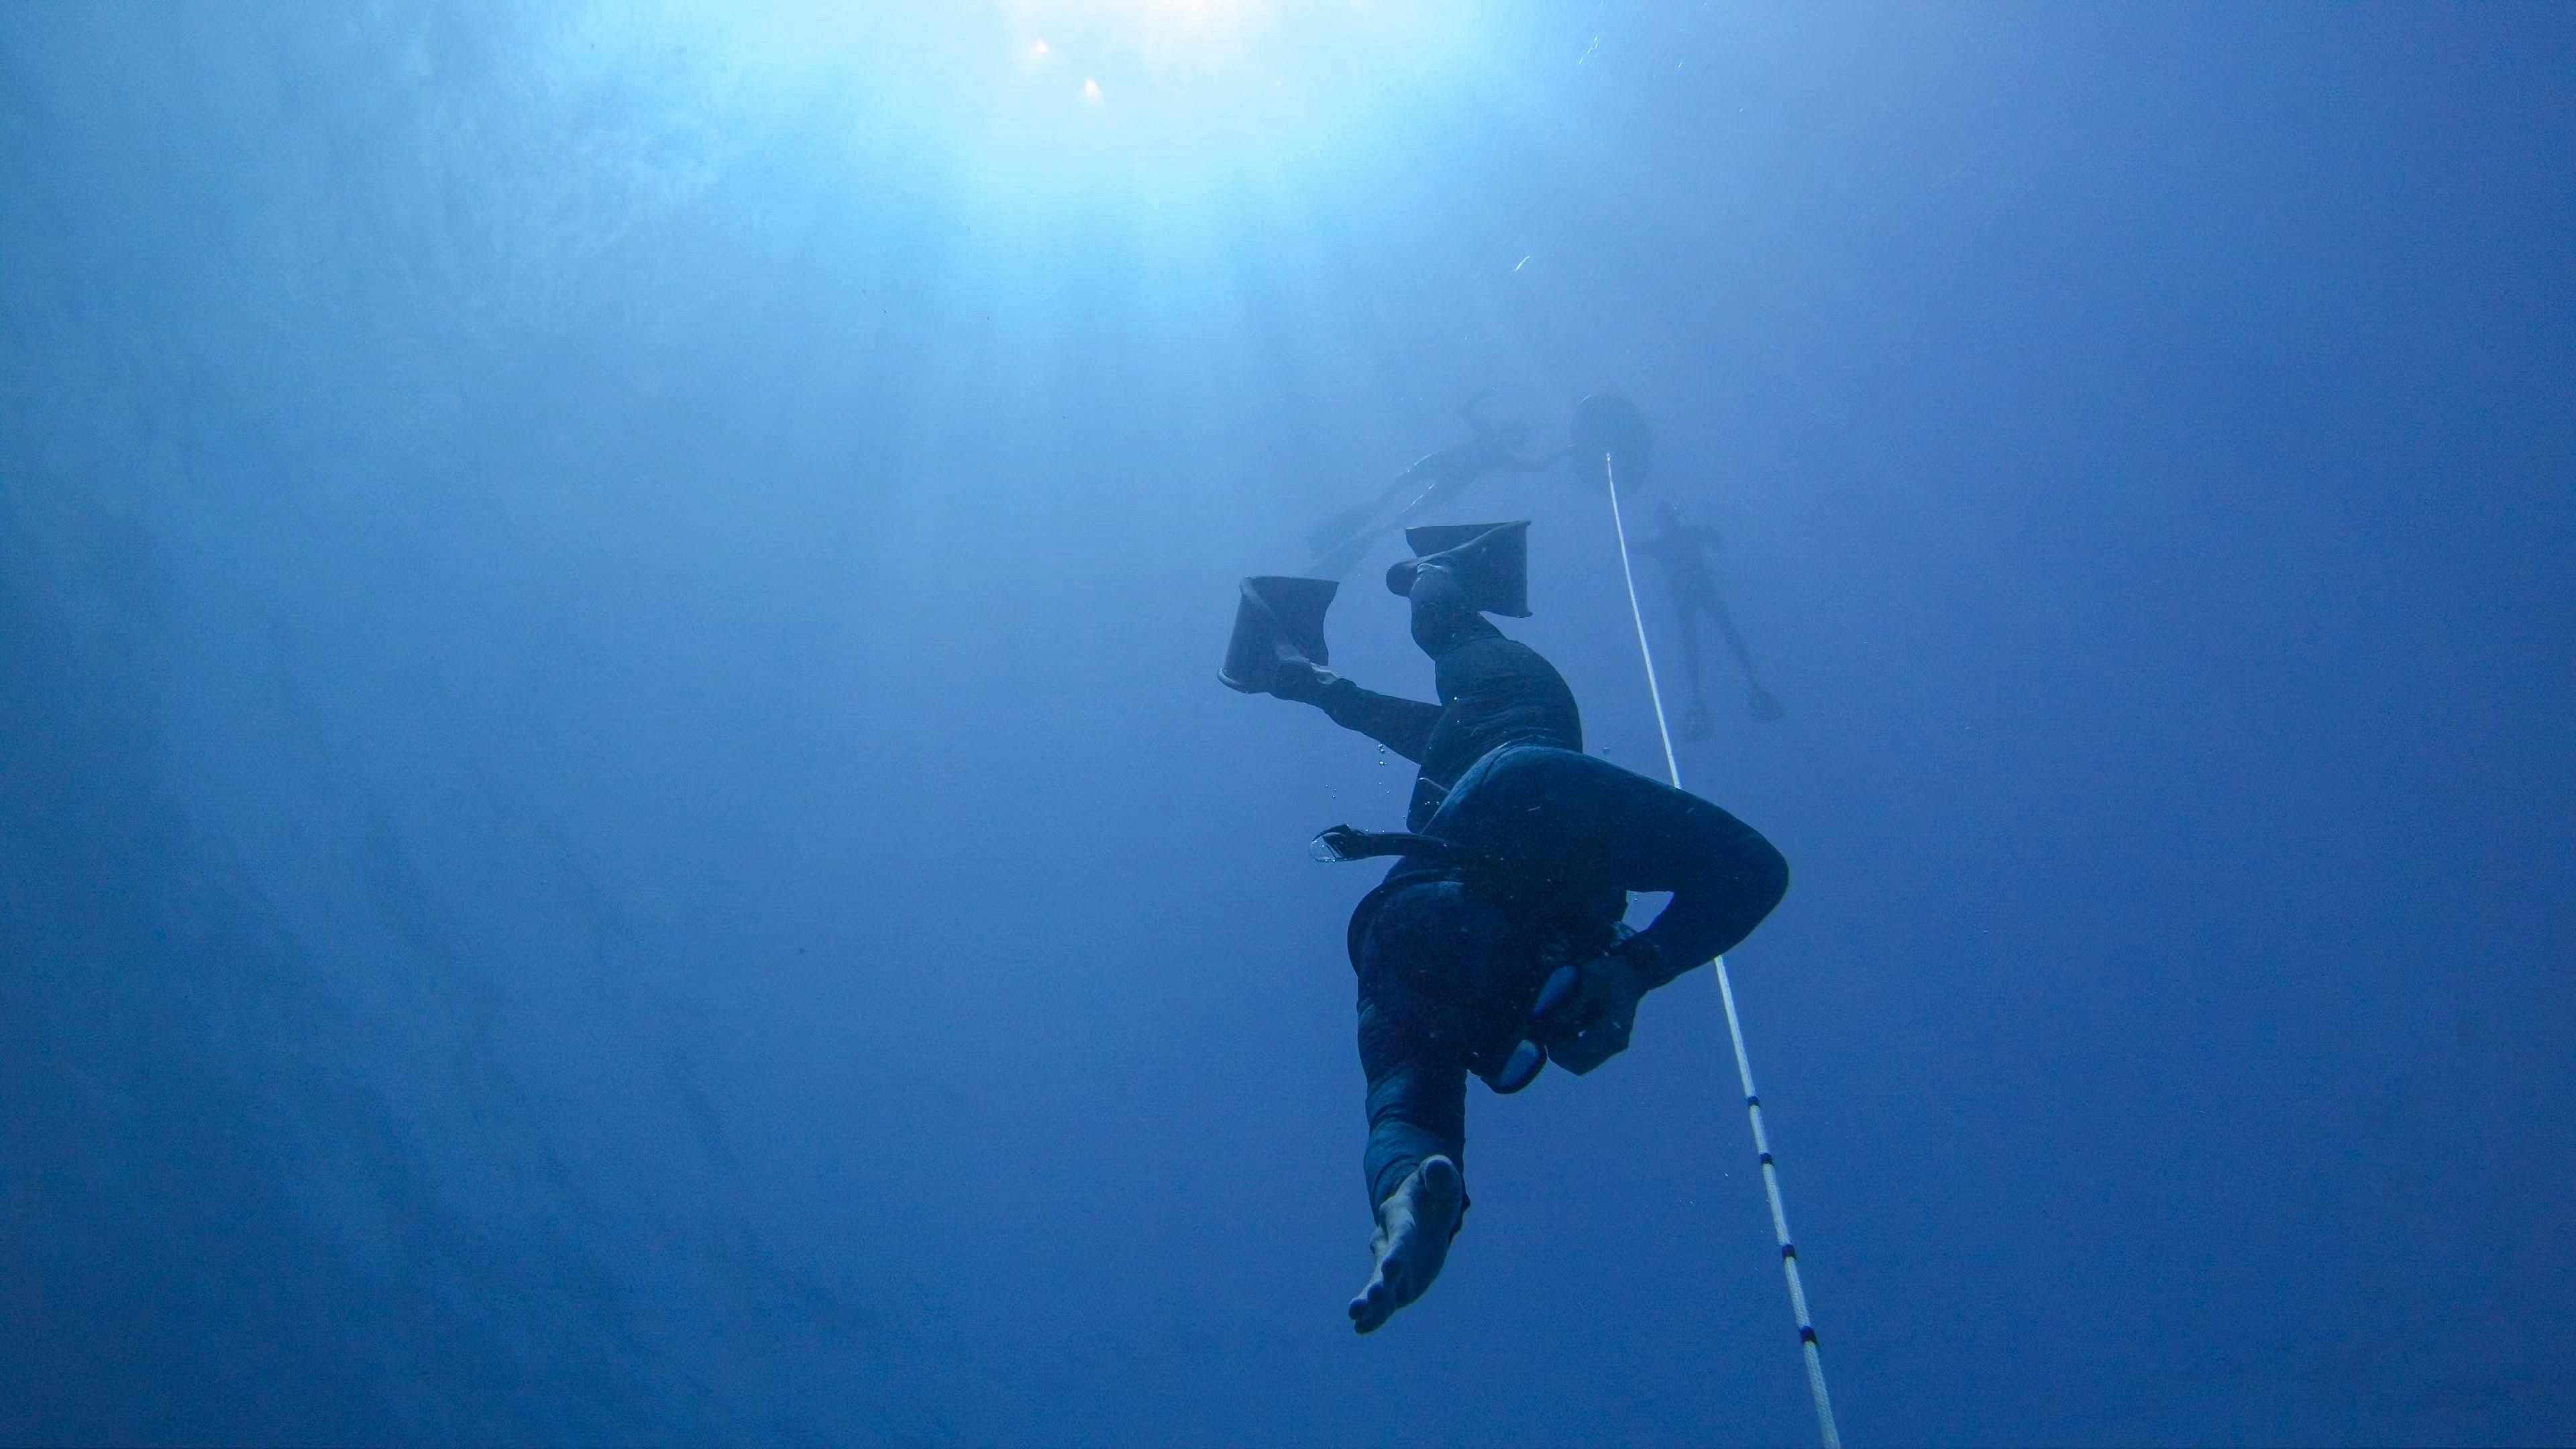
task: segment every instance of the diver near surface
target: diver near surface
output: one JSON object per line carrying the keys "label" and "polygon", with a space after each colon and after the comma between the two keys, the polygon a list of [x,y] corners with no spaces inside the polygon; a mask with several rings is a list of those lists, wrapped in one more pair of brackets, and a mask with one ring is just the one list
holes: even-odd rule
{"label": "diver near surface", "polygon": [[1378,498],[1335,515],[1311,534],[1308,543],[1317,555],[1310,572],[1337,580],[1346,576],[1386,534],[1488,475],[1500,472],[1526,473],[1547,470],[1567,455],[1563,449],[1544,455],[1525,454],[1531,429],[1520,419],[1492,420],[1485,411],[1493,390],[1489,387],[1467,400],[1454,414],[1472,430],[1471,439],[1424,456],[1395,478]]}
{"label": "diver near surface", "polygon": [[[1583,1075],[1626,1048],[1641,997],[1742,941],[1782,898],[1787,863],[1760,835],[1712,803],[1584,754],[1579,711],[1564,678],[1536,651],[1503,635],[1482,613],[1527,614],[1518,576],[1524,524],[1417,531],[1470,541],[1390,568],[1387,586],[1410,603],[1412,637],[1434,663],[1439,704],[1377,694],[1321,668],[1321,614],[1334,586],[1321,580],[1251,579],[1224,682],[1309,705],[1420,765],[1404,833],[1373,834],[1336,826],[1316,841],[1326,859],[1401,854],[1383,881],[1355,907],[1345,940],[1358,980],[1358,1046],[1367,1083],[1366,1185],[1376,1221],[1371,1279],[1347,1310],[1357,1332],[1369,1334],[1426,1291],[1443,1266],[1467,1202],[1462,1174],[1466,1081],[1471,1072],[1505,1095],[1525,1088],[1551,1060]],[[1621,925],[1631,891],[1671,891],[1668,906],[1640,933]],[[1295,643],[1245,642],[1244,617],[1267,618]],[[1270,586],[1283,614],[1267,616],[1255,586]]]}
{"label": "diver near surface", "polygon": [[1656,559],[1662,567],[1682,642],[1682,653],[1692,698],[1683,722],[1683,736],[1697,742],[1711,735],[1711,723],[1702,683],[1700,615],[1709,615],[1747,680],[1749,713],[1754,720],[1768,723],[1783,717],[1782,705],[1758,680],[1750,654],[1720,595],[1708,557],[1723,541],[1717,530],[1688,523],[1670,499],[1657,503],[1655,514],[1661,532],[1636,544],[1638,551]]}

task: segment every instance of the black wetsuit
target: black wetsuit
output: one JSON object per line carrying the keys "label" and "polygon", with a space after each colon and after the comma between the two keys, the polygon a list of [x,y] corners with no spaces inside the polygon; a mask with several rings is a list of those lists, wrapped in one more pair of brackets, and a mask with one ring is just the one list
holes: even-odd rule
{"label": "black wetsuit", "polygon": [[[1711,803],[1583,754],[1580,720],[1571,691],[1549,662],[1475,613],[1452,578],[1427,570],[1412,590],[1414,638],[1435,662],[1439,705],[1382,695],[1336,679],[1312,701],[1334,719],[1421,765],[1406,826],[1457,848],[1454,856],[1403,856],[1355,910],[1347,937],[1359,987],[1359,1047],[1368,1082],[1369,1141],[1364,1166],[1374,1206],[1432,1153],[1463,1161],[1465,1076],[1491,1073],[1520,1038],[1536,995],[1551,971],[1615,948],[1636,956],[1653,986],[1731,947],[1750,932],[1786,890],[1786,863],[1762,837]],[[1630,891],[1673,891],[1674,899],[1651,926],[1623,945],[1620,925]]]}

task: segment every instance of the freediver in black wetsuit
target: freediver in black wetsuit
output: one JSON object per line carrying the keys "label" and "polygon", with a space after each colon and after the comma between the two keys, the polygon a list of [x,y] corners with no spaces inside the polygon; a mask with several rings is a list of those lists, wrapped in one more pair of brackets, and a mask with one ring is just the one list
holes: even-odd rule
{"label": "freediver in black wetsuit", "polygon": [[1489,387],[1462,404],[1455,415],[1473,431],[1470,440],[1424,456],[1399,475],[1377,499],[1344,511],[1315,530],[1308,541],[1318,556],[1309,572],[1320,577],[1342,579],[1363,561],[1368,551],[1396,529],[1484,477],[1497,472],[1537,472],[1552,467],[1567,455],[1563,448],[1545,455],[1528,455],[1529,425],[1516,419],[1494,422],[1485,412],[1492,391]]}
{"label": "freediver in black wetsuit", "polygon": [[[1431,1286],[1462,1219],[1465,1080],[1473,1072],[1500,1093],[1520,1091],[1551,1059],[1581,1075],[1625,1049],[1640,997],[1743,940],[1786,891],[1786,862],[1760,835],[1712,803],[1583,754],[1577,702],[1554,666],[1482,617],[1463,548],[1394,566],[1387,584],[1411,603],[1413,637],[1435,665],[1438,705],[1373,693],[1300,657],[1282,658],[1265,692],[1314,706],[1420,765],[1404,835],[1371,836],[1339,828],[1353,855],[1406,852],[1353,912],[1346,943],[1358,976],[1359,1038],[1370,1126],[1363,1167],[1376,1220],[1373,1276],[1348,1308],[1356,1330],[1368,1334]],[[1630,891],[1672,891],[1671,903],[1642,933],[1620,925]]]}
{"label": "freediver in black wetsuit", "polygon": [[1695,741],[1709,738],[1711,723],[1702,683],[1700,615],[1710,616],[1748,684],[1748,708],[1752,718],[1766,723],[1782,718],[1782,706],[1758,679],[1748,650],[1721,597],[1707,556],[1723,543],[1717,530],[1688,523],[1668,499],[1656,505],[1660,534],[1638,541],[1637,550],[1657,560],[1663,569],[1682,642],[1682,654],[1692,699],[1683,724],[1684,737]]}

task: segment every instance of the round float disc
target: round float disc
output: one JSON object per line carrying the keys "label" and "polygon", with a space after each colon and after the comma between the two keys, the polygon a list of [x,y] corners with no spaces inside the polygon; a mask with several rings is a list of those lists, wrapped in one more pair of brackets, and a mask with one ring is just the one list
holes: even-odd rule
{"label": "round float disc", "polygon": [[1570,432],[1578,476],[1606,490],[1613,473],[1621,486],[1633,492],[1652,476],[1653,436],[1641,412],[1623,396],[1601,392],[1584,398],[1576,407]]}

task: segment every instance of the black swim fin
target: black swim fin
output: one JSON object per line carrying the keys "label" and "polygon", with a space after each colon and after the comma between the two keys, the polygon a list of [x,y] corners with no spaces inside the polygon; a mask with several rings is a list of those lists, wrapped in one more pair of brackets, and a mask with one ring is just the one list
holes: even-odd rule
{"label": "black swim fin", "polygon": [[1446,567],[1468,593],[1471,604],[1481,612],[1519,618],[1531,616],[1527,601],[1527,521],[1491,524],[1417,526],[1406,530],[1406,540],[1422,563]]}
{"label": "black swim fin", "polygon": [[1219,679],[1225,686],[1246,693],[1265,693],[1272,687],[1278,665],[1284,660],[1303,660],[1320,666],[1330,661],[1323,630],[1324,615],[1340,587],[1336,581],[1288,576],[1256,576],[1242,580],[1236,618]]}

